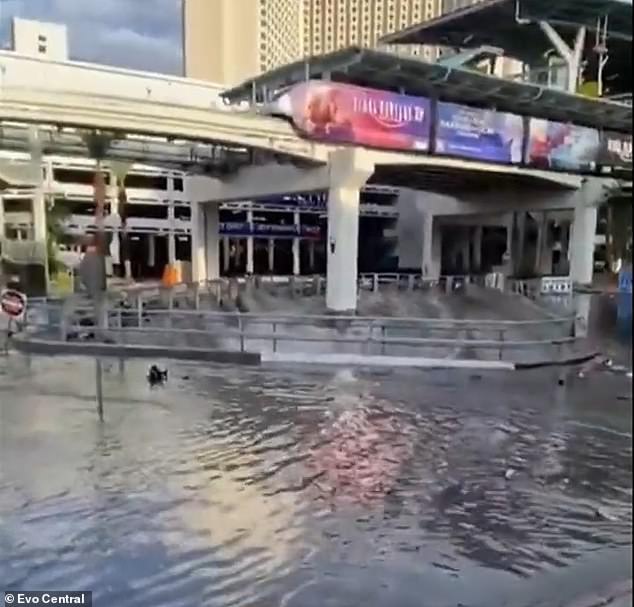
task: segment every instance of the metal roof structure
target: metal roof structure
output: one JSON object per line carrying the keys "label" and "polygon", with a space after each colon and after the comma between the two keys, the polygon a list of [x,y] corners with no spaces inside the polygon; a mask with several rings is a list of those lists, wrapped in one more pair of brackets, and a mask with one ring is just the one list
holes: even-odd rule
{"label": "metal roof structure", "polygon": [[[596,32],[599,19],[607,16],[608,47],[610,59],[606,67],[606,80],[617,76],[631,83],[631,65],[633,32],[632,23],[633,10],[631,0],[482,0],[484,1],[382,37],[381,44],[423,44],[444,46],[461,49],[474,48],[485,45],[499,47],[508,55],[529,64],[544,58],[545,54],[552,49],[552,45],[539,26],[539,21],[544,21],[555,27],[566,43],[572,47],[578,27],[585,26],[591,32]],[[596,42],[596,35],[588,35],[586,39],[586,53],[591,53]]]}
{"label": "metal roof structure", "polygon": [[[516,35],[518,28],[533,22],[545,21],[556,27],[573,30],[583,26],[596,31],[598,18],[608,15],[608,32],[611,38],[631,42],[633,37],[632,14],[633,8],[631,0],[484,0],[478,3],[445,14],[430,20],[387,35],[381,38],[380,42],[386,44],[415,44],[426,43],[435,44],[440,42],[428,42],[428,37],[457,34],[461,28],[463,33],[472,33],[474,37],[488,35],[499,41],[513,42],[507,34]],[[470,32],[464,29],[468,23]],[[530,48],[523,52],[532,52]]]}
{"label": "metal roof structure", "polygon": [[324,55],[295,62],[260,75],[222,93],[223,97],[230,103],[249,101],[264,102],[272,94],[294,84],[311,79],[323,79],[449,101],[564,122],[572,122],[590,127],[610,129],[628,133],[632,133],[632,107],[604,100],[575,95],[540,85],[506,80],[484,74],[480,72],[424,62],[420,60],[374,50],[352,47]]}

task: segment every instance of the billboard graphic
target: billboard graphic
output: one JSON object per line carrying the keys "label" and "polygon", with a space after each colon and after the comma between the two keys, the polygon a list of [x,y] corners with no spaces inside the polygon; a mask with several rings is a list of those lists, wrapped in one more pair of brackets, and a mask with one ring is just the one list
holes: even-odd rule
{"label": "billboard graphic", "polygon": [[632,135],[606,131],[602,133],[598,158],[598,162],[601,166],[627,169],[632,170]]}
{"label": "billboard graphic", "polygon": [[528,154],[528,163],[535,168],[580,172],[595,171],[599,153],[600,143],[599,132],[595,129],[569,124],[548,121],[548,120],[532,118],[530,122]]}
{"label": "billboard graphic", "polygon": [[519,164],[523,159],[524,126],[522,116],[463,106],[458,104],[439,102],[437,122],[435,152],[443,155],[456,156],[500,163]]}
{"label": "billboard graphic", "polygon": [[306,137],[331,142],[348,143],[379,148],[402,150],[428,151],[430,131],[430,100],[423,98],[403,95],[345,84],[320,81],[309,81],[294,86],[279,96],[267,109],[269,113],[289,117],[300,133]]}

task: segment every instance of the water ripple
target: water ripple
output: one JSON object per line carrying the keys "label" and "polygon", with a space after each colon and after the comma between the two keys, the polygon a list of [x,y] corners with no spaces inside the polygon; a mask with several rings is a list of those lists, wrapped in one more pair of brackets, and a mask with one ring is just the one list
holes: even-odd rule
{"label": "water ripple", "polygon": [[[106,404],[106,424],[99,426],[86,395],[90,390],[88,363],[61,361],[56,376],[54,363],[45,362],[36,382],[16,374],[13,398],[0,401],[0,579],[8,586],[60,588],[71,586],[94,589],[96,605],[214,607],[267,605],[310,606],[329,595],[332,605],[420,605],[419,587],[429,588],[430,607],[467,604],[463,588],[479,587],[476,605],[511,604],[491,598],[492,589],[532,583],[549,572],[569,569],[586,557],[597,555],[599,567],[605,551],[631,547],[632,514],[631,411],[614,408],[607,412],[580,405],[572,392],[563,399],[539,380],[531,390],[490,377],[471,384],[468,376],[351,373],[303,375],[181,366],[170,375],[193,378],[152,392],[134,379],[144,376],[142,366],[129,363],[125,377],[107,374],[104,387],[117,395]],[[42,376],[54,383],[49,394]],[[605,566],[606,579],[615,572]]]}

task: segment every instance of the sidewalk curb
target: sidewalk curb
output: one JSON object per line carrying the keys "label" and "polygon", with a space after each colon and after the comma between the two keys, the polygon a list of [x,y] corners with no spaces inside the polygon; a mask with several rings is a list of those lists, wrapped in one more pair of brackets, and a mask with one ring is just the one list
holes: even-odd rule
{"label": "sidewalk curb", "polygon": [[593,352],[587,354],[556,361],[542,361],[530,363],[514,363],[515,370],[525,370],[550,367],[562,367],[578,365],[588,362],[599,356],[601,352]]}

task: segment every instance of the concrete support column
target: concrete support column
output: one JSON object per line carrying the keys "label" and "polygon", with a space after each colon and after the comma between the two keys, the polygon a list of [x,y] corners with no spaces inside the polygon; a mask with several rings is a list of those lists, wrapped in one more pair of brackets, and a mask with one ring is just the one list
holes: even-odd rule
{"label": "concrete support column", "polygon": [[242,239],[237,238],[239,239],[235,239],[235,263],[236,269],[240,267],[242,263],[242,252],[243,250]]}
{"label": "concrete support column", "polygon": [[218,279],[220,274],[219,267],[219,204],[209,203],[203,206],[205,213],[205,227],[206,271],[206,280],[214,280]]}
{"label": "concrete support column", "polygon": [[176,262],[176,241],[175,234],[171,231],[167,234],[168,252],[168,264],[173,266]]}
{"label": "concrete support column", "polygon": [[474,227],[472,238],[473,259],[472,260],[472,271],[476,272],[480,272],[482,269],[482,248],[483,230],[483,226],[478,225]]}
{"label": "concrete support column", "polygon": [[[254,274],[254,236],[248,236],[246,240],[246,274]],[[247,221],[249,228],[249,232],[252,233],[253,227],[253,211],[249,210],[247,213]]]}
{"label": "concrete support column", "polygon": [[537,276],[541,276],[543,273],[544,250],[546,245],[547,240],[548,218],[548,213],[544,211],[540,215],[540,219],[538,222],[538,227],[536,247],[535,258],[535,264],[534,271]]}
{"label": "concrete support column", "polygon": [[0,198],[0,241],[5,238],[6,235],[5,230],[5,226],[4,203],[4,199],[1,195]]}
{"label": "concrete support column", "polygon": [[148,236],[148,265],[150,268],[154,268],[156,264],[156,236],[152,234]]}
{"label": "concrete support column", "polygon": [[470,274],[472,267],[472,263],[470,251],[471,251],[471,229],[467,225],[462,231],[462,244],[461,249],[463,265],[462,272],[465,274]]}
{"label": "concrete support column", "polygon": [[442,237],[442,231],[439,221],[435,221],[435,216],[431,213],[425,213],[423,219],[423,239],[422,243],[423,247],[422,257],[421,272],[423,279],[428,280],[438,280],[440,276]]}
{"label": "concrete support column", "polygon": [[204,216],[204,207],[203,203],[192,201],[191,204],[191,253],[192,275],[192,283],[198,283],[206,281],[206,262]]}
{"label": "concrete support column", "polygon": [[[174,188],[173,177],[169,177],[167,181],[168,201],[168,218],[169,230],[167,238],[168,246],[168,264],[173,266],[176,262],[176,243],[174,231],[175,224],[174,201]],[[193,209],[194,205],[193,201],[191,202],[192,208],[192,227],[193,225],[193,217],[194,213]],[[193,232],[193,226],[192,228],[192,234]]]}
{"label": "concrete support column", "polygon": [[326,305],[329,310],[336,312],[351,312],[356,310],[357,304],[359,212],[359,200],[360,190],[374,171],[374,166],[364,149],[347,148],[332,152],[329,159],[330,185],[328,196],[327,284]]}
{"label": "concrete support column", "polygon": [[[300,240],[298,236],[293,239],[292,246],[293,270],[293,275],[297,276],[301,274],[300,260]],[[295,211],[294,216],[294,224],[296,231],[298,235],[300,234],[300,213]]]}
{"label": "concrete support column", "polygon": [[120,235],[118,231],[113,232],[110,247],[109,252],[113,265],[120,265],[120,246],[121,248],[120,239]]}
{"label": "concrete support column", "polygon": [[32,200],[32,213],[34,229],[34,240],[39,241],[46,241],[47,237],[46,206],[46,200],[42,189],[38,187]]}
{"label": "concrete support column", "polygon": [[515,213],[511,213],[507,215],[506,226],[506,250],[503,259],[504,274],[508,276],[513,273],[513,234],[515,222]]}
{"label": "concrete support column", "polygon": [[593,279],[594,259],[595,238],[597,222],[597,208],[593,206],[584,206],[580,205],[575,208],[574,213],[574,221],[572,227],[572,233],[570,254],[571,270],[570,274],[574,283],[585,285],[591,284]]}
{"label": "concrete support column", "polygon": [[274,273],[275,263],[275,240],[271,238],[268,241],[268,268],[270,273]]}
{"label": "concrete support column", "polygon": [[308,243],[309,271],[312,273],[315,269],[315,254],[316,244],[314,240],[310,240]]}
{"label": "concrete support column", "polygon": [[229,272],[230,266],[231,245],[230,238],[225,236],[222,240],[223,246],[223,270],[225,274]]}
{"label": "concrete support column", "polygon": [[513,260],[514,262],[513,267],[515,275],[520,274],[523,268],[525,256],[526,216],[526,212],[522,211],[516,213],[515,225],[517,229],[517,238],[516,248],[513,252]]}
{"label": "concrete support column", "polygon": [[192,202],[192,236],[191,240],[192,258],[192,281],[199,283],[208,280],[213,280],[219,278],[219,211],[218,204],[212,203],[196,203]]}

